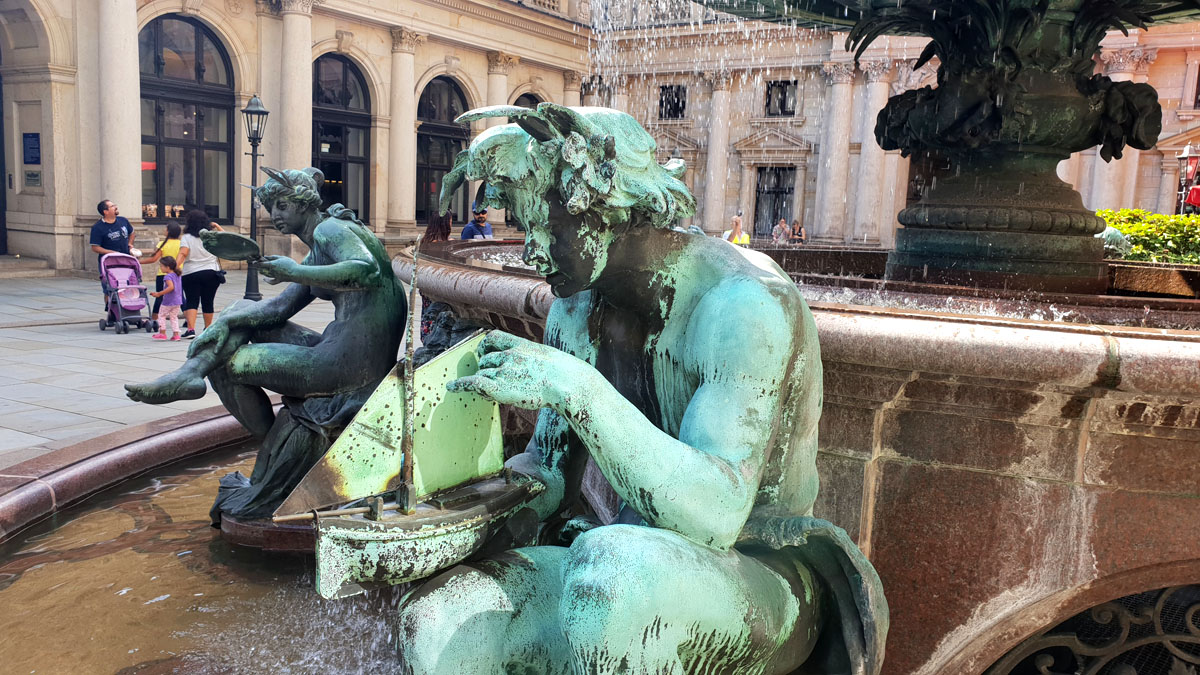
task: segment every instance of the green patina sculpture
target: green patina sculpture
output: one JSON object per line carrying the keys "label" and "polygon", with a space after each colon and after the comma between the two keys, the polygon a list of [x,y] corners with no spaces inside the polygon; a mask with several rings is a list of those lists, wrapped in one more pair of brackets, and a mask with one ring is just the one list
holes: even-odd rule
{"label": "green patina sculpture", "polygon": [[[257,267],[270,283],[291,282],[277,297],[258,302],[238,301],[221,312],[218,319],[191,344],[187,361],[177,370],[147,384],[126,385],[128,397],[154,405],[204,396],[206,377],[228,410],[263,444],[250,479],[235,473],[225,477],[211,515],[218,523],[222,512],[244,518],[268,517],[320,457],[394,365],[405,325],[406,299],[381,242],[347,209],[338,203],[321,212],[321,171],[312,169],[267,172],[271,177],[256,193],[278,231],[296,236],[312,249],[301,264],[285,256],[262,257]],[[336,317],[321,334],[288,321],[317,298],[332,301]],[[276,416],[266,391],[283,395],[284,408]]]}
{"label": "green patina sculpture", "polygon": [[[819,485],[815,463],[823,372],[814,321],[794,283],[769,258],[725,242],[674,230],[672,222],[693,212],[694,200],[680,181],[683,163],[655,164],[655,142],[630,116],[613,110],[541,104],[536,110],[500,106],[466,113],[459,121],[505,116],[517,123],[487,129],[459,157],[443,186],[444,199],[468,179],[485,181],[482,197],[490,207],[503,208],[526,227],[525,259],[543,274],[555,294],[543,345],[495,331],[482,342],[479,374],[451,382],[450,390],[474,392],[501,403],[541,410],[529,449],[508,462],[516,473],[536,478],[548,487],[532,504],[544,524],[542,541],[562,544],[522,548],[456,567],[417,588],[402,601],[399,640],[405,667],[414,673],[878,673],[889,619],[880,584],[873,568],[842,530],[811,516]],[[581,475],[591,460],[623,503],[615,522],[599,525],[581,516]]]}

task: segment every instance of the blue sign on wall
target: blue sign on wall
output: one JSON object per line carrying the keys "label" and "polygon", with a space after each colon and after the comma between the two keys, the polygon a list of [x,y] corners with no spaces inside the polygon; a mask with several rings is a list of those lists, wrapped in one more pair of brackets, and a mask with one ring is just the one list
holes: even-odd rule
{"label": "blue sign on wall", "polygon": [[23,164],[30,165],[41,165],[40,133],[23,133]]}

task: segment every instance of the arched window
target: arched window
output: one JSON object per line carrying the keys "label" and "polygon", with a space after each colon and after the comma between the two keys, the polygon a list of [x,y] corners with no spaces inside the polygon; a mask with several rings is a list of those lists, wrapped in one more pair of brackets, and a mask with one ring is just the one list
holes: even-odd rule
{"label": "arched window", "polygon": [[525,93],[518,97],[514,103],[514,105],[527,108],[534,109],[542,100],[534,94],[530,93]]}
{"label": "arched window", "polygon": [[153,20],[139,34],[139,54],[141,78],[141,133],[142,217],[150,223],[181,217],[186,209],[200,207],[215,221],[229,223],[232,215],[234,98],[232,68],[226,51],[216,36],[199,21],[179,15],[164,15]]}
{"label": "arched window", "polygon": [[325,181],[321,191],[325,207],[338,202],[353,210],[364,221],[368,218],[370,149],[370,101],[365,81],[358,67],[345,57],[335,54],[325,54],[313,62],[313,165],[324,173]]}
{"label": "arched window", "polygon": [[[462,151],[469,136],[468,125],[454,123],[454,119],[467,110],[466,99],[458,85],[449,77],[437,77],[426,86],[418,102],[417,177],[416,214],[419,223],[427,222],[437,211],[442,178],[452,168],[455,157]],[[455,222],[464,222],[469,206],[467,189],[460,189],[453,200],[451,210]]]}

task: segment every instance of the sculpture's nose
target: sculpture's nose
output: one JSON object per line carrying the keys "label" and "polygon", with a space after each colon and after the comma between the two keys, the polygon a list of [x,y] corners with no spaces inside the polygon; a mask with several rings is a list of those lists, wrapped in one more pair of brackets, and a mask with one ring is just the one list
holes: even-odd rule
{"label": "sculpture's nose", "polygon": [[550,257],[548,251],[548,243],[534,231],[530,230],[527,234],[524,250],[523,259],[525,263],[544,273],[552,266]]}

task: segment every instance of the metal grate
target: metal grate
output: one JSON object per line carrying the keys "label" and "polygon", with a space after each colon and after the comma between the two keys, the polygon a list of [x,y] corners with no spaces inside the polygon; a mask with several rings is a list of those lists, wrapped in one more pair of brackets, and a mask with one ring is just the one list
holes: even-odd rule
{"label": "metal grate", "polygon": [[985,675],[1200,675],[1200,586],[1190,585],[1167,588],[1130,595],[1089,609],[1031,638],[1013,650],[989,669]]}

